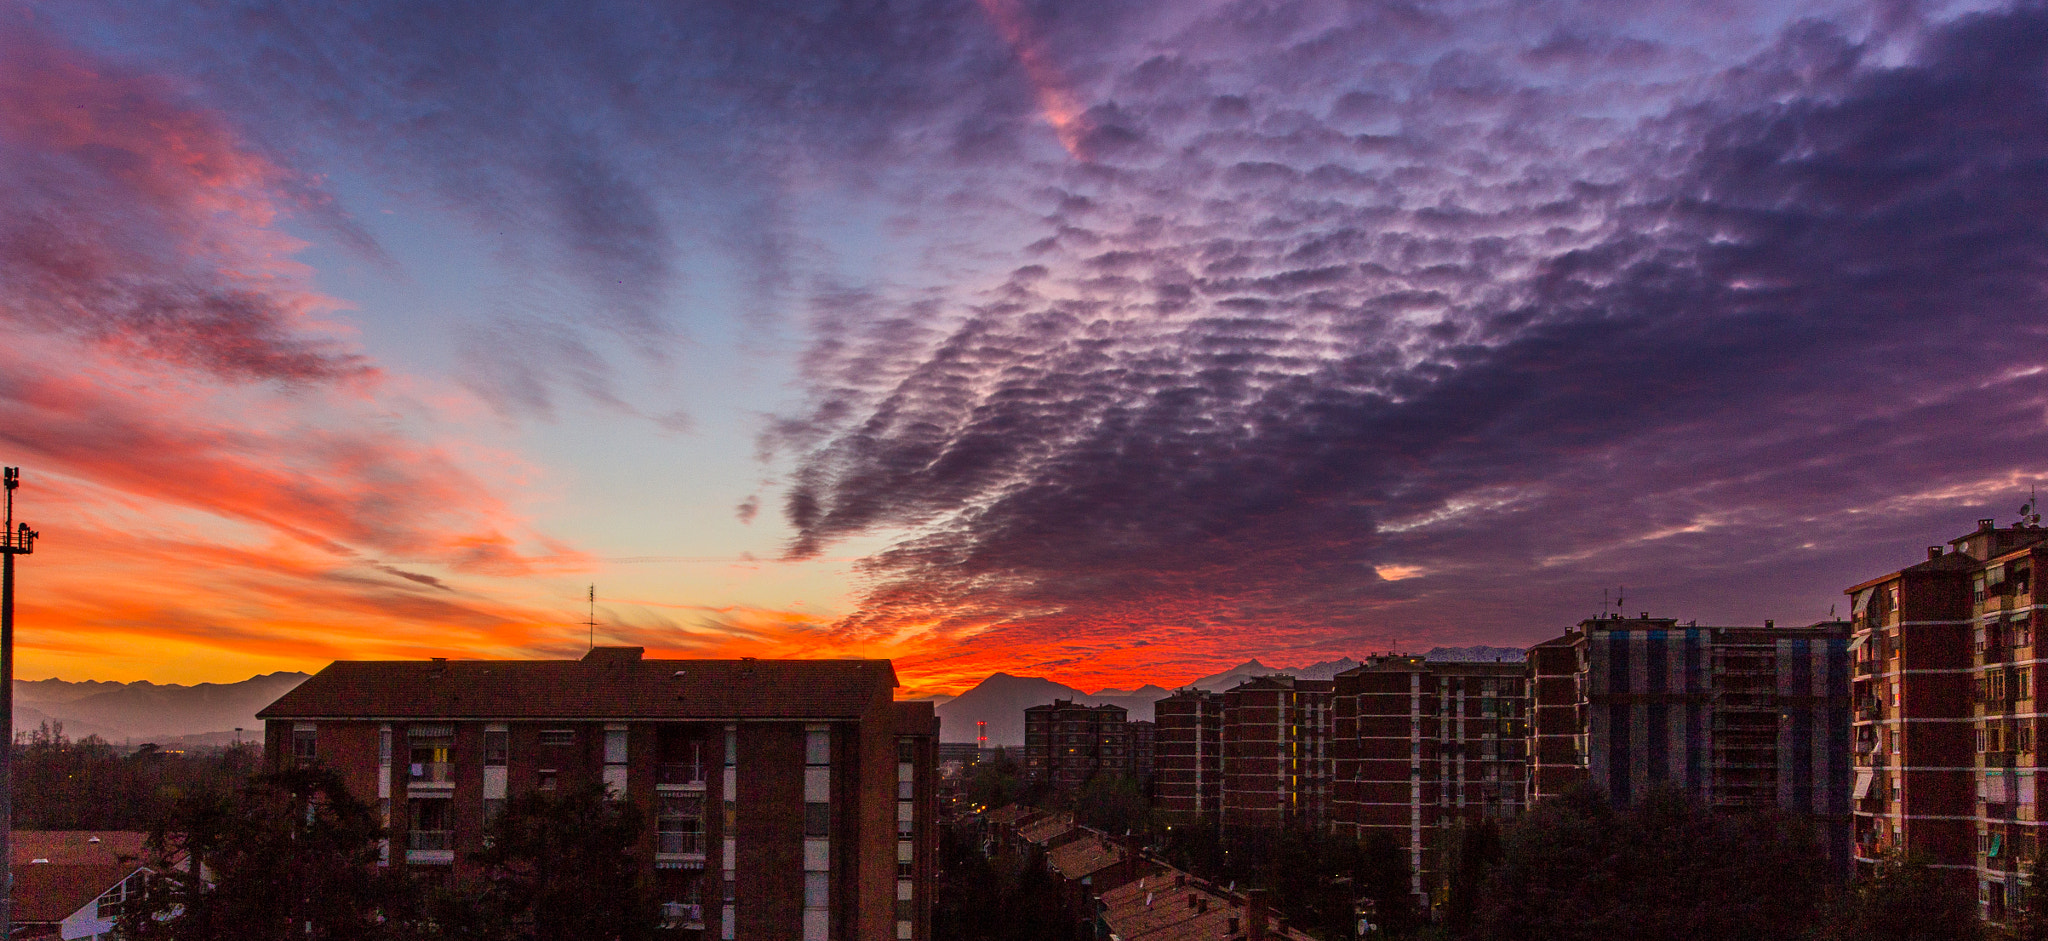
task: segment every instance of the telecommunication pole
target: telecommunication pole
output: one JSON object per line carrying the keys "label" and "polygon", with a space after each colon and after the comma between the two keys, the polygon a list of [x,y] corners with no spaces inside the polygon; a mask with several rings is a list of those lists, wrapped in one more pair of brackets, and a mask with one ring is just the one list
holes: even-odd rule
{"label": "telecommunication pole", "polygon": [[25,523],[17,525],[13,518],[13,498],[20,481],[19,468],[9,467],[0,470],[0,482],[5,484],[5,528],[0,530],[0,728],[6,733],[0,740],[0,938],[12,937],[11,891],[13,886],[11,855],[13,724],[12,709],[15,556],[31,554],[38,534]]}

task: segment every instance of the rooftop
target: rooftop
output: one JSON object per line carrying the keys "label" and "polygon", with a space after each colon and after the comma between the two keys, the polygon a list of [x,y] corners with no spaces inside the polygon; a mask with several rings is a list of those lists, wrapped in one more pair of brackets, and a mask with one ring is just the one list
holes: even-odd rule
{"label": "rooftop", "polygon": [[853,718],[891,699],[897,681],[890,660],[644,659],[641,648],[597,647],[580,660],[336,661],[258,713],[262,719],[397,718],[597,719],[602,718]]}

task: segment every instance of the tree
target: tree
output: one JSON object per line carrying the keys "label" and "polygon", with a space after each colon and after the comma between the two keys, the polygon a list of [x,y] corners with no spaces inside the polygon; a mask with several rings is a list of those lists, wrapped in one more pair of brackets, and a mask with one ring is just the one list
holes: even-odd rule
{"label": "tree", "polygon": [[1136,780],[1125,776],[1098,774],[1089,779],[1076,797],[1075,812],[1079,822],[1114,835],[1148,830],[1150,807]]}
{"label": "tree", "polygon": [[1485,882],[1502,857],[1501,826],[1493,819],[1454,823],[1444,834],[1445,870],[1447,874],[1443,918],[1445,927],[1453,934],[1463,934],[1472,928],[1476,920]]}
{"label": "tree", "polygon": [[1361,844],[1356,879],[1358,894],[1373,904],[1373,925],[1386,937],[1405,937],[1415,929],[1419,920],[1413,888],[1413,873],[1404,842],[1384,831],[1374,831]]}
{"label": "tree", "polygon": [[2013,941],[2048,941],[2048,873],[2044,873],[2041,861],[2037,859],[2028,866],[2019,909],[2013,920],[2012,931]]}
{"label": "tree", "polygon": [[1814,933],[1815,941],[1978,941],[1984,936],[1970,894],[1927,864],[1923,858],[1892,855],[1878,861],[1871,875],[1839,895]]}
{"label": "tree", "polygon": [[1616,810],[1596,793],[1586,789],[1540,804],[1506,831],[1501,862],[1487,882],[1476,912],[1474,936],[1489,941],[1610,941],[1614,938],[1737,941],[1768,941],[1800,935],[1811,922],[1829,880],[1824,855],[1811,828],[1799,818],[1774,811],[1719,813],[1674,789],[1658,789],[1630,808]]}
{"label": "tree", "polygon": [[460,886],[431,900],[435,930],[441,937],[469,941],[525,941],[531,939],[587,938],[596,941],[632,941],[654,937],[660,920],[659,908],[633,854],[643,826],[641,814],[628,802],[609,800],[601,783],[554,794],[535,790],[516,796],[487,827],[486,849],[470,857],[483,869],[482,887]]}
{"label": "tree", "polygon": [[[334,771],[317,768],[299,768],[257,776],[236,796],[207,792],[181,799],[172,814],[152,826],[147,846],[158,859],[157,876],[120,918],[121,932],[135,941],[371,941],[403,937],[409,895],[400,878],[377,866],[381,829],[368,806],[351,796]],[[214,878],[210,888],[198,876],[200,866]]]}

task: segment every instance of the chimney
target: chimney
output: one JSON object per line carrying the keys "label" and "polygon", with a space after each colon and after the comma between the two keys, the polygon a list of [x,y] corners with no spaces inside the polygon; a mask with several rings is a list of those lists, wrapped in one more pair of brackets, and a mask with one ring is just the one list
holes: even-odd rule
{"label": "chimney", "polygon": [[1226,936],[1234,936],[1238,933],[1240,926],[1240,919],[1236,916],[1232,916],[1227,920]]}
{"label": "chimney", "polygon": [[1764,623],[1765,629],[1774,629],[1774,620],[1770,619],[1766,619]]}
{"label": "chimney", "polygon": [[1206,914],[1209,906],[1209,899],[1205,896],[1197,898],[1197,914]]}
{"label": "chimney", "polygon": [[1992,518],[1978,519],[1978,532],[1990,532],[1995,530],[1995,522]]}
{"label": "chimney", "polygon": [[1937,560],[1943,555],[1943,547],[1938,545],[1928,546],[1928,558],[1930,561]]}
{"label": "chimney", "polygon": [[1185,873],[1177,873],[1175,879],[1175,889],[1186,888],[1187,878]]}
{"label": "chimney", "polygon": [[1267,907],[1266,894],[1263,890],[1253,889],[1246,892],[1249,930],[1245,941],[1264,941],[1266,932],[1266,921]]}
{"label": "chimney", "polygon": [[1198,896],[1191,892],[1187,897],[1188,908],[1191,910],[1195,910],[1198,906],[1197,905]]}

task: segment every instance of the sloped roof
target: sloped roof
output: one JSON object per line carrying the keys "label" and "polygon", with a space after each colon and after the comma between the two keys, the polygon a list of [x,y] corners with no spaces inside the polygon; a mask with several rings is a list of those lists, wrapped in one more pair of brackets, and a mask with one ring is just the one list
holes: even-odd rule
{"label": "sloped roof", "polygon": [[1019,834],[1023,839],[1034,844],[1042,843],[1075,829],[1072,818],[1063,814],[1032,823],[1020,829]]}
{"label": "sloped roof", "polygon": [[1037,812],[1033,809],[1012,803],[988,812],[986,817],[990,823],[1002,825],[1011,824]]}
{"label": "sloped roof", "polygon": [[650,660],[639,657],[639,648],[599,648],[580,660],[336,661],[258,713],[258,718],[641,718],[808,718],[853,717],[890,698],[897,681],[889,660]]}
{"label": "sloped roof", "polygon": [[30,864],[13,869],[14,885],[12,894],[13,916],[17,923],[40,923],[61,922],[142,867],[136,862],[115,864]]}
{"label": "sloped roof", "polygon": [[1124,859],[1124,854],[1119,848],[1098,837],[1090,835],[1049,851],[1047,858],[1048,864],[1063,877],[1070,881],[1080,880],[1115,865]]}
{"label": "sloped roof", "polygon": [[87,864],[114,865],[126,859],[135,860],[145,857],[146,834],[134,831],[71,831],[17,830],[10,833],[10,860],[16,872],[37,859],[48,860],[50,864],[67,865]]}
{"label": "sloped roof", "polygon": [[[1249,935],[1248,912],[1241,897],[1220,891],[1208,883],[1167,867],[1163,873],[1150,875],[1098,895],[1103,920],[1121,941],[1241,941]],[[1305,934],[1294,928],[1280,932],[1275,914],[1268,910],[1266,937],[1275,941],[1313,941]],[[1189,903],[1189,897],[1207,900],[1207,912]],[[1230,932],[1232,918],[1237,919],[1237,932]],[[1176,877],[1185,877],[1185,885],[1175,886]]]}

